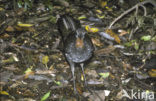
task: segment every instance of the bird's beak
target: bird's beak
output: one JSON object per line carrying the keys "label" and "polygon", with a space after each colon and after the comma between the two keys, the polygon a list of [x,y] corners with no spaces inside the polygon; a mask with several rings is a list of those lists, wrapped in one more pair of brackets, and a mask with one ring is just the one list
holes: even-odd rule
{"label": "bird's beak", "polygon": [[83,48],[84,46],[84,44],[83,39],[79,38],[77,38],[76,41],[76,48]]}

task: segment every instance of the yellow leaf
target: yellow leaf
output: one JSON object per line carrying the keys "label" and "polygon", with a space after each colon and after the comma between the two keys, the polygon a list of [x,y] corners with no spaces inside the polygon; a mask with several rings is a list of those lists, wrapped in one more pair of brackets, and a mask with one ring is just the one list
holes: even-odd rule
{"label": "yellow leaf", "polygon": [[102,2],[101,0],[100,5],[103,9],[107,4],[107,2],[103,1]]}
{"label": "yellow leaf", "polygon": [[106,16],[104,15],[100,15],[96,14],[98,18],[102,19]]}
{"label": "yellow leaf", "polygon": [[91,28],[88,24],[86,27],[85,25],[85,29],[89,32],[91,32],[95,33],[99,31],[99,29],[97,28]]}
{"label": "yellow leaf", "polygon": [[9,95],[9,93],[5,91],[0,91],[0,94],[5,95]]}
{"label": "yellow leaf", "polygon": [[49,57],[47,56],[43,56],[42,61],[42,63],[46,65],[49,61]]}
{"label": "yellow leaf", "polygon": [[26,24],[21,23],[17,24],[18,26],[23,27],[30,27],[34,25],[32,24]]}
{"label": "yellow leaf", "polygon": [[96,10],[97,13],[102,14],[102,11],[100,10]]}
{"label": "yellow leaf", "polygon": [[0,7],[0,11],[3,11],[4,9]]}
{"label": "yellow leaf", "polygon": [[84,77],[81,73],[81,80],[84,81]]}
{"label": "yellow leaf", "polygon": [[106,9],[109,11],[112,11],[112,8],[109,8],[107,5]]}

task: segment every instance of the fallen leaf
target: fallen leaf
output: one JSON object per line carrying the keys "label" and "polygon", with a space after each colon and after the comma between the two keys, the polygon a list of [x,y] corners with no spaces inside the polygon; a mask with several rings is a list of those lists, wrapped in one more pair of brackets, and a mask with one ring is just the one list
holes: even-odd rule
{"label": "fallen leaf", "polygon": [[99,73],[99,75],[103,78],[108,78],[110,74],[109,72],[104,72],[106,73]]}
{"label": "fallen leaf", "polygon": [[9,93],[5,91],[0,91],[0,94],[5,95],[9,95]]}
{"label": "fallen leaf", "polygon": [[120,39],[118,35],[114,33],[111,29],[106,29],[106,31],[105,32],[111,36],[114,37],[116,42],[119,43],[120,43]]}
{"label": "fallen leaf", "polygon": [[59,87],[61,84],[61,82],[59,81],[55,81],[54,79],[55,85],[56,83]]}
{"label": "fallen leaf", "polygon": [[86,16],[81,16],[77,18],[80,20],[85,19],[86,19]]}
{"label": "fallen leaf", "polygon": [[3,11],[4,9],[0,7],[0,11]]}
{"label": "fallen leaf", "polygon": [[112,11],[112,8],[111,8],[107,6],[105,7],[108,11]]}
{"label": "fallen leaf", "polygon": [[6,33],[5,33],[1,35],[0,34],[0,38],[2,38],[2,39],[10,37],[10,35]]}
{"label": "fallen leaf", "polygon": [[128,32],[124,30],[118,30],[119,34],[120,32],[119,36],[123,36],[127,34],[128,34]]}
{"label": "fallen leaf", "polygon": [[102,44],[99,39],[95,38],[92,38],[91,40],[93,44],[99,47],[103,45]]}
{"label": "fallen leaf", "polygon": [[16,26],[15,25],[15,29],[18,31],[22,31],[24,29],[22,27]]}
{"label": "fallen leaf", "polygon": [[32,27],[34,25],[32,24],[28,24],[21,23],[17,24],[18,26],[23,27]]}
{"label": "fallen leaf", "polygon": [[97,56],[99,56],[107,54],[112,53],[112,50],[113,52],[116,48],[110,45],[111,46],[109,46],[106,48],[100,49],[95,51],[94,54]]}
{"label": "fallen leaf", "polygon": [[102,11],[100,10],[96,10],[97,13],[102,14]]}
{"label": "fallen leaf", "polygon": [[24,77],[25,79],[28,78],[29,75],[34,75],[34,72],[32,70],[33,66],[30,66],[30,67],[25,70],[27,71],[24,71],[25,75]]}
{"label": "fallen leaf", "polygon": [[99,29],[94,27],[91,28],[88,24],[87,26],[86,24],[85,29],[89,32],[95,33],[99,31]]}
{"label": "fallen leaf", "polygon": [[106,1],[103,1],[99,2],[101,7],[104,8],[106,5],[107,7],[107,2]]}
{"label": "fallen leaf", "polygon": [[6,31],[11,32],[15,31],[13,30],[15,29],[11,26],[8,26],[6,29]]}
{"label": "fallen leaf", "polygon": [[47,56],[43,56],[42,59],[42,63],[46,65],[49,61],[49,57]]}
{"label": "fallen leaf", "polygon": [[151,40],[151,36],[149,35],[145,35],[147,36],[143,36],[142,35],[141,40],[146,41],[150,41]]}
{"label": "fallen leaf", "polygon": [[50,91],[48,92],[42,97],[40,101],[44,101],[47,100],[51,93]]}
{"label": "fallen leaf", "polygon": [[151,78],[152,77],[156,77],[156,69],[152,69],[149,71],[148,72]]}

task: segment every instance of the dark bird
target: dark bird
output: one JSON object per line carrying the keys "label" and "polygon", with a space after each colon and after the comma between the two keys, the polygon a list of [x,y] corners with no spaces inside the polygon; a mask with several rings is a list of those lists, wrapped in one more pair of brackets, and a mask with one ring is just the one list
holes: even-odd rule
{"label": "dark bird", "polygon": [[63,14],[65,15],[61,15],[57,22],[58,28],[58,30],[62,38],[63,42],[64,42],[67,36],[72,32],[76,31],[76,29],[81,27],[80,23],[81,22],[75,19],[71,16],[67,14]]}
{"label": "dark bird", "polygon": [[[63,35],[64,45],[64,54],[71,68],[71,70],[73,78],[74,91],[77,92],[75,84],[75,74],[74,76],[75,68],[75,64],[80,64],[80,66],[82,70],[84,78],[85,84],[85,85],[87,84],[86,81],[84,71],[84,62],[88,60],[92,57],[94,49],[92,42],[90,38],[87,34],[86,30],[81,27],[80,23],[76,23],[80,21],[77,21],[70,16],[63,16],[63,17],[58,20],[58,21],[62,21],[63,23],[62,25],[57,25],[59,26],[58,27],[62,26],[64,28],[62,29],[63,28],[58,28],[59,32],[60,30],[61,35]],[[68,33],[64,32],[63,30],[65,30],[70,33]],[[63,24],[66,25],[64,27],[63,25]],[[60,22],[57,24],[61,24]],[[67,36],[64,35],[66,34]]]}

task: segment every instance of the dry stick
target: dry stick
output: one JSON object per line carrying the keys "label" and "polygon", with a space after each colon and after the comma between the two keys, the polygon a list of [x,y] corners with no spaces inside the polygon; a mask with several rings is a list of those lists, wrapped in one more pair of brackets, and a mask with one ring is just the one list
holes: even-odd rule
{"label": "dry stick", "polygon": [[146,11],[144,6],[142,5],[149,3],[153,5],[155,8],[156,6],[156,2],[153,0],[147,0],[142,2],[141,2],[137,4],[131,8],[124,12],[113,21],[108,28],[108,29],[112,29],[110,28],[119,20],[124,16],[129,13],[135,9],[138,9],[136,8],[140,6],[143,7],[144,11],[144,15],[146,15]]}
{"label": "dry stick", "polygon": [[15,44],[9,43],[7,44],[10,46],[16,48],[22,49],[27,51],[36,52],[34,53],[43,52],[61,52],[57,49],[47,50],[40,49],[39,51],[39,49],[35,49],[24,46],[19,46]]}
{"label": "dry stick", "polygon": [[[134,33],[139,29],[138,25],[134,30],[131,31],[128,39],[131,40],[133,33]],[[147,14],[147,11],[145,6],[144,5],[140,5],[140,7],[142,7],[144,11],[144,16],[148,15]],[[138,9],[139,5],[138,7],[137,5],[136,10],[135,16],[137,16],[138,12]]]}
{"label": "dry stick", "polygon": [[[128,40],[129,38],[129,41],[132,37],[133,33],[135,33],[138,29],[140,27],[137,26],[136,28],[131,30],[130,33]],[[135,18],[136,16],[137,18],[138,10],[139,6],[136,6]],[[145,16],[145,11],[144,14]]]}
{"label": "dry stick", "polygon": [[144,16],[148,15],[147,14],[147,11],[145,6],[143,5],[140,6],[144,9]]}

